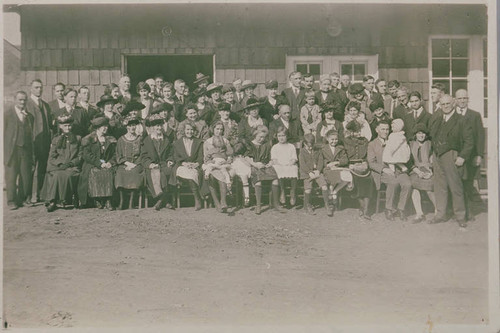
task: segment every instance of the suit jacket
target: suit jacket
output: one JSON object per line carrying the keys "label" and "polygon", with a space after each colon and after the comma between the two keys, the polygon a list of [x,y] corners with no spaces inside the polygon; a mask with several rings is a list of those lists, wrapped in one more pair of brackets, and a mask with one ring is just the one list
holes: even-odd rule
{"label": "suit jacket", "polygon": [[291,110],[291,118],[295,119],[299,119],[300,117],[300,111],[301,107],[305,104],[305,91],[302,87],[296,97],[291,87],[288,88],[285,88],[282,92],[282,96],[286,98],[290,106]]}
{"label": "suit jacket", "polygon": [[315,170],[319,171],[322,163],[319,159],[322,151],[316,150],[310,152],[304,147],[300,149],[299,156],[299,169],[300,179],[304,179],[309,178],[309,173]]}
{"label": "suit jacket", "polygon": [[[9,165],[13,157],[14,151],[15,146],[16,148],[18,133],[18,126],[17,126],[19,119],[15,110],[15,106],[11,106],[5,110],[4,115],[4,165]],[[25,147],[30,155],[33,154],[33,142],[32,138],[33,132],[33,116],[28,112],[24,120],[25,123],[29,132],[25,137],[31,138],[22,146]],[[22,133],[23,135],[26,133]]]}
{"label": "suit jacket", "polygon": [[393,119],[399,118],[404,120],[405,115],[409,113],[410,109],[408,107],[401,104],[399,104],[393,111]]}
{"label": "suit jacket", "polygon": [[[289,119],[289,126],[287,130],[287,141],[292,144],[300,141],[303,137],[303,132],[301,124],[299,120],[293,119]],[[280,126],[284,127],[284,123],[280,117],[271,122],[269,126],[269,136],[274,144],[278,142],[275,136]]]}
{"label": "suit jacket", "polygon": [[382,170],[388,166],[384,163],[382,158],[383,154],[384,147],[380,139],[376,138],[368,144],[367,156],[367,160],[369,167],[372,172],[372,176],[375,182],[377,190],[380,189]]}
{"label": "suit jacket", "polygon": [[419,118],[415,119],[413,111],[404,115],[402,119],[404,123],[404,129],[407,140],[412,140],[415,134],[415,126],[420,123],[425,125],[428,130],[429,126],[429,122],[431,118],[431,114],[427,112],[424,108],[421,113],[418,117]]}
{"label": "suit jacket", "polygon": [[320,173],[326,168],[328,163],[335,161],[339,161],[339,167],[346,167],[348,164],[348,157],[345,148],[341,145],[337,145],[335,148],[335,154],[333,154],[329,145],[325,144],[321,149],[321,153],[319,157],[318,166]]}
{"label": "suit jacket", "polygon": [[286,98],[280,95],[279,95],[277,96],[276,97],[276,103],[274,106],[270,103],[268,98],[267,96],[262,99],[261,98],[261,103],[263,103],[260,108],[259,113],[260,117],[264,119],[270,124],[274,120],[274,115],[278,115],[278,106],[287,102]]}
{"label": "suit jacket", "polygon": [[37,156],[47,157],[49,154],[52,136],[53,128],[53,120],[50,108],[48,104],[44,100],[39,99],[41,105],[39,106],[35,104],[31,97],[28,97],[26,108],[27,112],[33,116],[33,135],[34,151]]}
{"label": "suit jacket", "polygon": [[474,148],[474,139],[472,135],[472,128],[471,124],[467,122],[467,118],[462,116],[455,112],[445,123],[444,121],[442,112],[434,115],[431,120],[430,131],[434,152],[439,156],[450,150],[454,150],[458,152],[458,155],[467,161],[471,157],[471,153]]}
{"label": "suit jacket", "polygon": [[141,154],[141,159],[144,169],[148,170],[151,163],[159,164],[161,168],[162,167],[166,167],[168,161],[174,161],[172,154],[172,144],[165,135],[159,147],[158,151],[150,136],[146,136],[142,141]]}
{"label": "suit jacket", "polygon": [[54,119],[58,117],[54,114],[54,113],[58,111],[61,107],[57,99],[50,101],[48,104],[52,113],[52,116]]}
{"label": "suit jacket", "polygon": [[[79,136],[84,137],[88,135],[90,131],[89,132],[90,126],[90,119],[88,116],[86,111],[82,108],[76,105],[71,114],[73,121],[72,128],[72,132]],[[62,108],[54,112],[55,119],[61,115],[68,112],[66,108]]]}
{"label": "suit jacket", "polygon": [[84,110],[87,117],[90,120],[94,119],[95,117],[101,113],[98,108],[90,104],[89,104],[87,108],[84,108],[79,101],[77,104],[77,107],[81,108]]}
{"label": "suit jacket", "polygon": [[188,155],[184,146],[183,138],[180,138],[173,143],[173,159],[178,167],[184,162],[199,162],[200,168],[203,163],[203,141],[194,137],[191,150],[191,155]]}
{"label": "suit jacket", "polygon": [[470,124],[472,132],[472,135],[474,142],[473,148],[471,152],[471,158],[478,156],[484,157],[485,143],[485,129],[484,129],[481,116],[479,112],[472,110],[468,108],[464,116],[467,124]]}
{"label": "suit jacket", "polygon": [[320,105],[325,103],[328,104],[333,104],[338,100],[338,96],[333,93],[332,91],[328,92],[326,98],[323,98],[323,95],[321,91],[317,91],[315,95],[317,104]]}
{"label": "suit jacket", "polygon": [[396,98],[397,104],[396,102],[396,107],[392,108],[394,107],[392,106],[393,102],[392,96],[388,95],[387,96],[384,100],[384,111],[392,118],[394,111],[399,104],[399,103]]}

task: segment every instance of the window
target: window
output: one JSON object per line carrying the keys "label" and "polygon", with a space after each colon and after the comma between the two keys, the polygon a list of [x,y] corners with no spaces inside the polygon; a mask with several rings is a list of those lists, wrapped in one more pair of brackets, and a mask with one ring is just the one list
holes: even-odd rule
{"label": "window", "polygon": [[321,74],[322,74],[321,69],[322,63],[314,62],[296,62],[295,65],[295,70],[302,73],[303,74],[309,73],[313,75],[315,81],[318,81]]}
{"label": "window", "polygon": [[487,40],[485,37],[483,40],[483,67],[484,87],[484,95],[483,99],[484,103],[483,110],[483,117],[486,118],[488,117],[488,80],[487,59],[487,53],[488,55],[487,48]]}
{"label": "window", "polygon": [[350,76],[351,80],[351,82],[362,82],[363,78],[363,77],[367,75],[367,63],[342,62],[340,64],[340,75],[346,75]]}
{"label": "window", "polygon": [[469,39],[459,39],[447,38],[445,39],[432,39],[432,60],[431,64],[432,80],[432,84],[441,83],[445,85],[447,93],[454,94],[459,89],[467,89],[468,85],[469,59]]}

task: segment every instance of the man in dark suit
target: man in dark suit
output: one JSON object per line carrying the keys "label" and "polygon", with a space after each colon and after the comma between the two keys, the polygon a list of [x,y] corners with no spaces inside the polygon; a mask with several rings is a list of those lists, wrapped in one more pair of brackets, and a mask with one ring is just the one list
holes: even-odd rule
{"label": "man in dark suit", "polygon": [[434,114],[433,118],[430,123],[430,135],[432,139],[432,145],[434,153],[433,160],[434,182],[434,189],[436,200],[436,214],[434,218],[430,223],[438,223],[446,221],[446,210],[448,202],[448,189],[451,193],[453,210],[456,220],[461,228],[466,227],[466,215],[464,193],[462,180],[465,175],[465,163],[470,157],[473,147],[474,140],[472,136],[472,130],[470,124],[466,123],[466,118],[461,116],[455,111],[453,98],[448,95],[443,95],[439,101],[441,112]]}
{"label": "man in dark suit", "polygon": [[350,86],[351,82],[351,78],[349,75],[345,75],[345,74],[341,76],[340,80],[341,84],[340,89],[344,91],[347,94],[349,86]]}
{"label": "man in dark suit", "polygon": [[[385,204],[386,206],[385,215],[388,220],[394,220],[394,216],[396,212],[402,220],[406,220],[405,207],[412,188],[410,179],[407,173],[402,172],[398,170],[394,171],[388,167],[387,163],[384,163],[382,158],[385,145],[389,134],[390,126],[388,122],[383,121],[377,124],[376,131],[378,136],[368,144],[367,160],[378,191],[382,182],[386,184],[386,199]],[[395,193],[398,188],[400,188],[399,201],[398,199],[397,211],[394,210],[394,205]]]}
{"label": "man in dark suit", "polygon": [[412,92],[410,95],[409,102],[410,107],[407,113],[403,115],[403,118],[405,135],[408,141],[413,140],[416,133],[415,130],[415,126],[420,123],[426,126],[424,127],[429,129],[429,122],[431,118],[431,114],[426,111],[423,106],[418,107],[421,103],[421,99],[420,93],[416,92]]}
{"label": "man in dark suit", "polygon": [[389,97],[384,100],[384,108],[386,113],[392,118],[394,113],[394,111],[399,104],[397,94],[400,87],[400,82],[396,80],[392,80],[387,83],[388,96]]}
{"label": "man in dark suit", "polygon": [[483,125],[481,116],[479,112],[472,110],[468,107],[468,92],[464,89],[460,89],[456,91],[455,95],[457,107],[456,112],[465,118],[466,123],[470,125],[472,130],[473,146],[469,159],[465,162],[467,175],[464,181],[464,191],[467,216],[465,217],[469,220],[473,219],[470,209],[472,203],[475,199],[481,202],[481,200],[474,186],[474,181],[476,178],[484,155],[485,143],[485,131]]}
{"label": "man in dark suit", "polygon": [[60,109],[65,107],[65,104],[64,97],[63,93],[66,88],[64,83],[58,82],[54,87],[54,93],[55,99],[49,102],[48,104],[52,113],[51,115],[53,119],[54,119],[58,118],[53,113]]}
{"label": "man in dark suit", "polygon": [[40,192],[42,188],[45,177],[52,136],[53,122],[49,105],[41,99],[43,88],[42,80],[36,79],[32,81],[30,90],[31,94],[26,104],[26,111],[33,116],[33,146],[35,158],[35,173],[33,177],[33,194],[31,200],[34,202],[40,201]]}
{"label": "man in dark suit", "polygon": [[132,100],[132,95],[130,91],[131,81],[129,76],[125,74],[121,77],[119,81],[120,95],[120,103],[125,104]]}
{"label": "man in dark suit", "polygon": [[[5,175],[8,207],[12,210],[17,209],[25,201],[31,197],[32,185],[33,145],[32,135],[33,133],[33,116],[26,111],[27,95],[24,91],[18,91],[15,95],[15,105],[5,110],[4,117],[4,155]],[[16,183],[19,177],[19,189]]]}
{"label": "man in dark suit", "polygon": [[394,119],[401,118],[399,119],[404,119],[405,115],[406,115],[411,112],[410,108],[408,106],[408,91],[406,87],[403,86],[399,88],[397,92],[397,96],[399,104],[397,106],[393,111],[392,118]]}
{"label": "man in dark suit", "polygon": [[272,121],[279,118],[278,109],[279,105],[288,103],[284,96],[278,95],[278,82],[275,80],[270,80],[265,83],[265,87],[268,95],[261,100],[262,105],[261,105],[259,113],[260,117],[266,120],[269,125]]}
{"label": "man in dark suit", "polygon": [[440,108],[440,100],[442,96],[446,93],[444,84],[438,82],[438,83],[433,84],[431,87],[432,113],[436,113]]}
{"label": "man in dark suit", "polygon": [[282,95],[286,98],[291,109],[291,119],[300,119],[300,111],[301,107],[305,104],[305,89],[301,88],[302,74],[295,71],[290,73],[289,77],[290,83],[290,87],[283,90]]}
{"label": "man in dark suit", "polygon": [[278,142],[277,141],[276,134],[280,126],[286,127],[287,131],[287,139],[288,143],[294,144],[298,149],[303,136],[302,127],[300,121],[295,119],[291,119],[291,110],[289,105],[285,104],[281,104],[278,108],[279,112],[279,117],[270,123],[269,128],[269,136],[274,143]]}
{"label": "man in dark suit", "polygon": [[87,86],[83,86],[79,88],[78,92],[79,102],[77,103],[77,107],[81,107],[85,112],[86,115],[89,120],[89,121],[95,118],[100,112],[96,107],[89,103],[90,97],[90,91],[88,87]]}

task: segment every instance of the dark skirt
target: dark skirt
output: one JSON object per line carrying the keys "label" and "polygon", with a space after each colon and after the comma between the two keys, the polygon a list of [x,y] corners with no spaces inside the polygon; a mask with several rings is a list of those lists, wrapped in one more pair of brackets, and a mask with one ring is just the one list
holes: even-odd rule
{"label": "dark skirt", "polygon": [[89,188],[88,192],[90,197],[98,198],[101,197],[110,197],[113,195],[114,183],[113,185],[114,174],[112,169],[103,169],[92,167],[89,174]]}
{"label": "dark skirt", "polygon": [[134,189],[140,189],[143,185],[144,178],[143,173],[142,165],[138,165],[133,169],[126,171],[124,165],[120,165],[117,169],[116,173],[115,182],[115,188]]}
{"label": "dark skirt", "polygon": [[253,186],[254,184],[261,181],[272,180],[278,179],[278,176],[275,170],[272,166],[263,168],[262,169],[258,169],[252,166],[251,169],[251,179]]}
{"label": "dark skirt", "polygon": [[172,173],[172,168],[165,166],[159,168],[154,171],[150,169],[146,169],[146,181],[148,189],[153,197],[156,197],[166,191],[168,184],[170,178]]}
{"label": "dark skirt", "polygon": [[57,170],[46,173],[41,195],[42,199],[48,202],[57,200],[66,202],[71,203],[73,199],[73,195],[76,194],[78,184],[79,170],[76,168],[69,168],[65,170]]}
{"label": "dark skirt", "polygon": [[415,189],[426,191],[433,191],[433,176],[429,179],[425,179],[418,177],[418,175],[414,173],[413,172],[410,176],[411,184],[412,182],[412,187]]}
{"label": "dark skirt", "polygon": [[353,174],[352,173],[353,179],[353,189],[351,192],[351,198],[369,198],[373,197],[376,192],[376,187],[373,178],[370,173],[367,176],[363,177]]}

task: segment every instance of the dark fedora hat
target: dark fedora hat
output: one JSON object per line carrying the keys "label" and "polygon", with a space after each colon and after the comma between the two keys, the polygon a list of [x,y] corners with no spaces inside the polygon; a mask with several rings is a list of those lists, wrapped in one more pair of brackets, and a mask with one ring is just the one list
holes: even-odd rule
{"label": "dark fedora hat", "polygon": [[106,126],[110,123],[109,122],[108,118],[101,116],[99,116],[91,120],[92,127],[95,129],[96,129],[102,126]]}
{"label": "dark fedora hat", "polygon": [[248,110],[254,108],[259,108],[263,103],[257,99],[255,98],[248,98],[246,106],[241,110]]}
{"label": "dark fedora hat", "polygon": [[364,92],[364,86],[360,83],[355,83],[351,85],[350,85],[348,89],[349,93],[349,94],[354,95],[359,94]]}
{"label": "dark fedora hat", "polygon": [[145,105],[141,103],[134,100],[127,102],[122,112],[122,115],[126,115],[130,113],[132,111],[140,111],[146,107]]}
{"label": "dark fedora hat", "polygon": [[118,103],[118,100],[113,98],[111,95],[106,94],[101,96],[99,102],[97,102],[97,106],[102,108],[103,107],[105,103],[109,102],[113,102],[114,104]]}
{"label": "dark fedora hat", "polygon": [[276,89],[278,88],[278,84],[277,80],[269,80],[265,82],[265,88],[268,89]]}
{"label": "dark fedora hat", "polygon": [[231,108],[231,105],[230,104],[225,102],[221,102],[217,107],[217,111],[226,111],[230,112]]}
{"label": "dark fedora hat", "polygon": [[202,73],[197,73],[196,76],[195,80],[192,82],[195,84],[197,84],[204,81],[208,81],[209,80],[209,76],[206,75]]}

